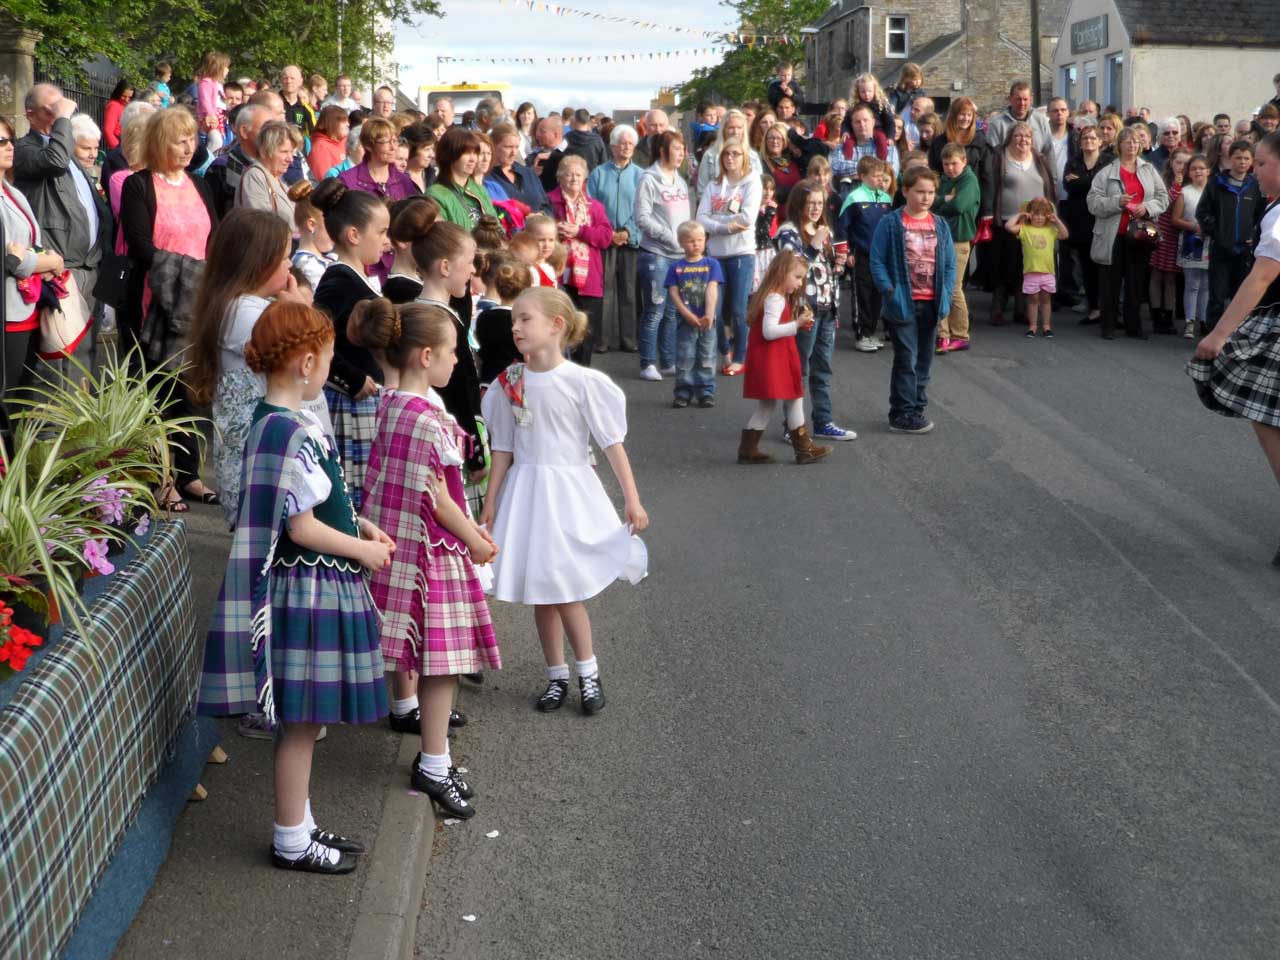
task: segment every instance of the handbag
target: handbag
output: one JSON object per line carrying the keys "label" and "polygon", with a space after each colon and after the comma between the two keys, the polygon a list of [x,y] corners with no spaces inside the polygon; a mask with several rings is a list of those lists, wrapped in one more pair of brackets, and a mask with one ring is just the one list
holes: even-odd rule
{"label": "handbag", "polygon": [[1161,233],[1155,222],[1147,217],[1131,217],[1126,230],[1126,236],[1130,241],[1140,245],[1154,247],[1160,243]]}
{"label": "handbag", "polygon": [[61,275],[45,282],[39,307],[40,335],[38,355],[42,360],[54,360],[66,358],[74,353],[89,330],[90,314],[73,276],[68,270]]}
{"label": "handbag", "polygon": [[92,292],[93,299],[118,309],[126,301],[132,262],[127,255],[109,252],[103,256]]}
{"label": "handbag", "polygon": [[985,217],[979,220],[976,233],[972,243],[976,245],[989,242],[993,239],[994,234],[992,217]]}

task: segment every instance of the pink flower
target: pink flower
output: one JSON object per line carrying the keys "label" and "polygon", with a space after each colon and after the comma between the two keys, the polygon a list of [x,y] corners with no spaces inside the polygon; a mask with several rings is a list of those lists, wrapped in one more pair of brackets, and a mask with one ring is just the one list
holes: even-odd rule
{"label": "pink flower", "polygon": [[124,491],[110,486],[106,477],[97,477],[90,485],[95,489],[91,493],[84,495],[82,499],[86,502],[99,504],[97,511],[100,518],[105,522],[113,524],[119,524],[123,522],[124,516]]}
{"label": "pink flower", "polygon": [[83,556],[90,568],[103,575],[108,575],[115,572],[115,568],[110,562],[107,555],[107,544],[105,540],[87,540],[83,548]]}
{"label": "pink flower", "polygon": [[141,537],[146,535],[149,530],[151,522],[151,518],[149,514],[144,513],[139,520],[133,532],[137,536]]}

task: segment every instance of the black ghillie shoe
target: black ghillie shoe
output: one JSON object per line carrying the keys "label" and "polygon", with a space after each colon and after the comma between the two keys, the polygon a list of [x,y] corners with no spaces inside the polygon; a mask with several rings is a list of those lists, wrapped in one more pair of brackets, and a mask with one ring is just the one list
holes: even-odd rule
{"label": "black ghillie shoe", "polygon": [[542,712],[547,712],[558,710],[567,698],[568,680],[550,680],[546,689],[536,702],[536,709]]}

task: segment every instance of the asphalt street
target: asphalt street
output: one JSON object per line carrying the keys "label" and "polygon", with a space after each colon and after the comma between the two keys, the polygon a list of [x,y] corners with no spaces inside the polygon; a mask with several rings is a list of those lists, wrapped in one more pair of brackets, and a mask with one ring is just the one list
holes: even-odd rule
{"label": "asphalt street", "polygon": [[629,354],[597,358],[629,394],[630,451],[649,516],[650,578],[637,588],[618,583],[590,604],[608,706],[597,718],[582,717],[574,701],[557,715],[532,711],[544,678],[530,611],[495,603],[506,669],[461,696],[471,720],[454,748],[477,790],[477,818],[439,829],[417,936],[420,958],[1031,958],[1274,958],[1280,938],[1280,832],[1273,812],[1280,761],[1279,572],[1267,565],[1280,537],[1280,494],[1247,425],[1205,412],[1182,368],[1192,345],[1180,338],[1106,342],[1062,313],[1052,342],[976,323],[972,352],[936,358],[929,411],[937,430],[919,438],[886,432],[889,353],[855,355],[841,334],[834,387],[836,419],[860,433],[819,465],[795,467],[774,428],[766,441],[778,465],[740,468],[733,457],[749,408],[738,381],[722,379],[716,410],[670,410],[671,383],[641,383]]}

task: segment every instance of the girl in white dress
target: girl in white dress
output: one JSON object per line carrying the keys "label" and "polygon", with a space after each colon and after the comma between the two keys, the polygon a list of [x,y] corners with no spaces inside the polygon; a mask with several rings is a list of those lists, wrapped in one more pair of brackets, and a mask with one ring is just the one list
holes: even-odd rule
{"label": "girl in white dress", "polygon": [[[540,711],[558,710],[568,695],[569,673],[562,644],[566,633],[574,653],[583,713],[594,714],[605,704],[585,602],[618,578],[637,583],[647,574],[647,551],[636,534],[648,526],[648,516],[641,504],[623,442],[626,432],[625,395],[605,374],[567,361],[563,352],[584,340],[588,322],[563,292],[549,288],[529,288],[513,304],[513,340],[525,360],[504,370],[483,398],[482,409],[491,436],[492,462],[487,496],[481,518],[501,550],[495,563],[493,595],[499,600],[534,605],[535,621],[546,663],[548,687],[536,703]],[[625,524],[621,522],[589,460],[592,439],[610,463],[625,499]]]}

